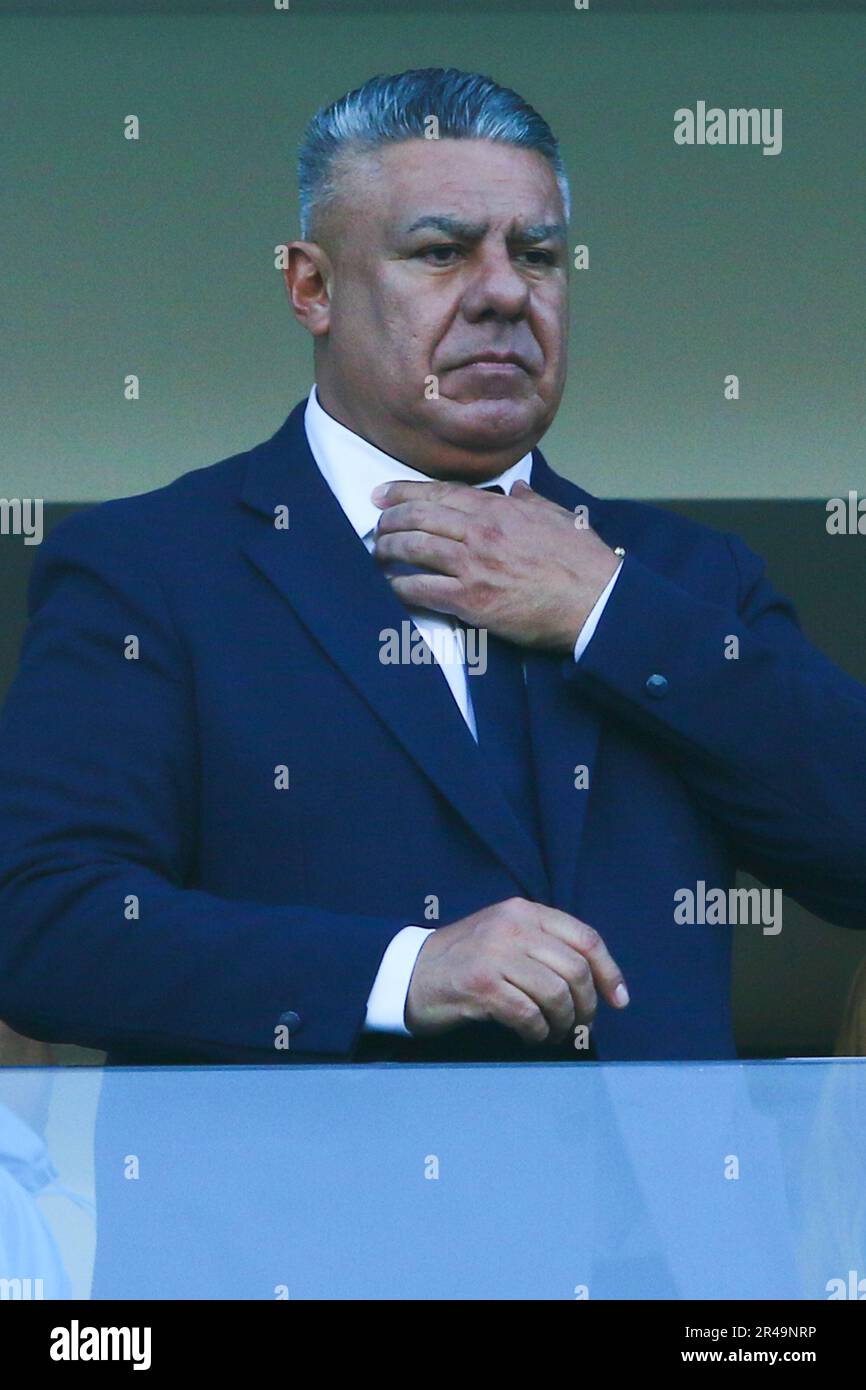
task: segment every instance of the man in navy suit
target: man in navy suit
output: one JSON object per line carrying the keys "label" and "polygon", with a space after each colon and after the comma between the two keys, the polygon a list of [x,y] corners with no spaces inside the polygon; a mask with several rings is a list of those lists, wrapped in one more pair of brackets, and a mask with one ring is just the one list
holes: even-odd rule
{"label": "man in navy suit", "polygon": [[[790,605],[764,579],[762,562],[740,541],[642,504],[599,500],[555,474],[536,448],[561,402],[566,367],[568,185],[549,127],[520,97],[475,74],[426,70],[373,80],[314,118],[301,151],[302,237],[290,245],[285,277],[294,314],[314,339],[315,387],[268,442],[147,494],[106,503],[71,517],[50,535],[35,564],[21,667],[3,713],[0,791],[0,1016],[28,1036],[106,1048],[112,1061],[275,1061],[454,1058],[733,1058],[729,996],[734,872],[741,865],[839,925],[866,927],[866,692],[804,639]],[[688,894],[702,909],[690,923],[678,909]]]}

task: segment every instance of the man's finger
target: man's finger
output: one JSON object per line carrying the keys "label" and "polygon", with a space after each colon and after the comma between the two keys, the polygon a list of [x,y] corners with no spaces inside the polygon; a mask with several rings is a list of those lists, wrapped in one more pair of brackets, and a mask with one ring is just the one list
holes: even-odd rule
{"label": "man's finger", "polygon": [[500,505],[504,500],[502,496],[472,486],[466,483],[430,482],[418,482],[402,480],[376,486],[370,494],[375,505],[384,511],[397,504],[412,501],[442,504],[463,512],[472,511],[484,506]]}
{"label": "man's finger", "polygon": [[426,503],[417,499],[392,505],[383,511],[376,528],[377,543],[380,536],[402,531],[423,531],[456,541],[464,541],[466,533],[466,513],[450,507],[430,502]]}
{"label": "man's finger", "polygon": [[399,599],[409,608],[423,608],[452,615],[465,620],[465,616],[462,610],[462,601],[465,596],[464,586],[459,579],[443,575],[412,574],[387,576],[388,582]]}
{"label": "man's finger", "polygon": [[439,574],[458,575],[465,549],[460,543],[421,531],[413,530],[381,535],[377,533],[375,555],[379,563],[399,562],[414,565],[432,570]]}
{"label": "man's finger", "polygon": [[521,479],[517,479],[512,485],[509,496],[522,501],[533,501],[546,503],[550,505],[549,500],[545,498],[540,494],[534,491],[530,485]]}
{"label": "man's finger", "polygon": [[578,919],[555,909],[547,908],[541,916],[542,929],[556,936],[581,954],[589,963],[597,989],[611,1005],[617,1008],[623,1008],[629,1003],[629,996],[622,972],[608,950],[601,936],[592,927]]}
{"label": "man's finger", "polygon": [[597,1011],[597,995],[590,965],[586,958],[549,933],[543,933],[529,953],[532,958],[541,962],[562,977],[569,986],[575,1010],[575,1021],[579,1023],[591,1022]]}
{"label": "man's finger", "polygon": [[488,1010],[488,1016],[492,1021],[498,1022],[516,1032],[527,1044],[539,1044],[547,1041],[550,1034],[550,1028],[543,1012],[535,1001],[525,991],[503,979],[495,996]]}
{"label": "man's finger", "polygon": [[573,1031],[575,1020],[575,1007],[569,983],[557,972],[529,956],[522,956],[509,961],[503,973],[505,981],[521,990],[535,1002],[543,1014],[548,1025],[552,1040],[561,1041]]}

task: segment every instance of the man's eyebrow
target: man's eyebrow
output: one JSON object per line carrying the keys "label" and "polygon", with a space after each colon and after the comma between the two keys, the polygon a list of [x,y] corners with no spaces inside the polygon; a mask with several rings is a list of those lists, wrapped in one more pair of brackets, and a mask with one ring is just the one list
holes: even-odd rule
{"label": "man's eyebrow", "polygon": [[419,218],[406,229],[406,235],[423,228],[430,228],[442,231],[443,233],[457,235],[466,240],[480,240],[486,231],[489,224],[479,223],[469,223],[448,215],[428,214]]}
{"label": "man's eyebrow", "polygon": [[525,243],[532,242],[538,242],[550,239],[565,240],[567,227],[561,223],[543,223],[522,227],[518,227],[508,239]]}
{"label": "man's eyebrow", "polygon": [[[470,241],[480,241],[489,228],[489,223],[470,223],[449,215],[437,214],[428,214],[416,219],[406,230],[405,234],[408,235],[418,230],[429,228]],[[566,229],[565,224],[555,222],[522,226],[518,226],[509,234],[508,241],[526,244],[552,239],[565,241]]]}

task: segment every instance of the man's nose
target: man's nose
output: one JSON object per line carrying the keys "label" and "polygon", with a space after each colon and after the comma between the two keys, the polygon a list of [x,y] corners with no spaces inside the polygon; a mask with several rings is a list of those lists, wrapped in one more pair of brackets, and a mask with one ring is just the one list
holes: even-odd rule
{"label": "man's nose", "polygon": [[529,297],[529,288],[525,279],[519,272],[506,250],[491,252],[480,258],[473,274],[466,285],[462,304],[464,315],[472,322],[488,315],[509,320],[521,317],[526,311]]}

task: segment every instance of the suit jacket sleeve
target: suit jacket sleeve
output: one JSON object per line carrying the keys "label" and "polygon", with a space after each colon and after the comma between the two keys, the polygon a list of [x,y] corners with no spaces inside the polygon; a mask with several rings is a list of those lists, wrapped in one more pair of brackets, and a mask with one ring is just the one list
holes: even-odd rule
{"label": "suit jacket sleeve", "polygon": [[[190,886],[196,852],[197,747],[194,679],[151,558],[105,504],[64,521],[43,544],[35,562],[29,593],[30,620],[17,676],[0,719],[0,1015],[25,1035],[128,1053],[188,1053],[215,1060],[284,1061],[299,1053],[350,1054],[362,1029],[368,995],[387,944],[406,922],[225,899]],[[301,1020],[285,1051],[278,1048],[282,1014],[292,1012]],[[139,642],[139,659],[126,659],[130,636]]]}
{"label": "suit jacket sleeve", "polygon": [[562,673],[576,689],[645,735],[665,757],[673,761],[696,801],[723,829],[736,852],[738,864],[834,924],[866,928],[866,688],[842,671],[805,638],[792,605],[765,579],[764,562],[734,535],[716,536],[715,556],[703,560],[717,574],[733,574],[736,603],[708,601],[627,553],[600,623],[579,664],[565,662]]}

